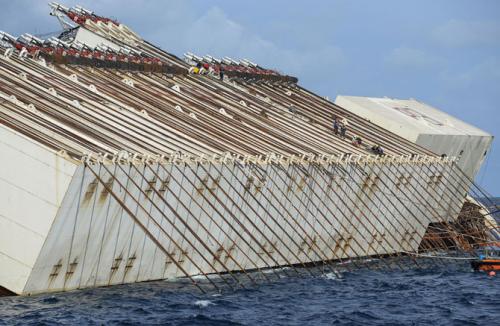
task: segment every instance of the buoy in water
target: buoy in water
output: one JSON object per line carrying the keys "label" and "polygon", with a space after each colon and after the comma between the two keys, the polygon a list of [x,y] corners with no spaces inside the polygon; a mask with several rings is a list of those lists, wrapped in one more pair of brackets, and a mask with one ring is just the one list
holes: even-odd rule
{"label": "buoy in water", "polygon": [[487,274],[492,277],[496,275],[496,272],[495,271],[491,271]]}

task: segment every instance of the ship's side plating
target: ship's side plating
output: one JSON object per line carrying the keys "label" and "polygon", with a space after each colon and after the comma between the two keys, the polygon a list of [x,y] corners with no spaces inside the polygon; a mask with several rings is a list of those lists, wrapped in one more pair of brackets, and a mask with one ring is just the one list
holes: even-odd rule
{"label": "ship's side plating", "polygon": [[130,164],[82,164],[78,168],[22,294],[28,294],[151,280],[221,273],[226,279],[235,271],[258,270],[280,266],[319,264],[332,260],[416,251],[429,223],[453,219],[461,209],[461,202],[450,195],[459,187],[465,187],[454,174],[452,163],[435,160],[428,163],[379,159],[358,162],[316,163],[243,163],[238,161]]}
{"label": "ship's side plating", "polygon": [[0,171],[0,286],[16,293],[22,292],[35,264],[47,236],[51,232],[51,227],[72,179],[77,166],[56,153],[5,127],[0,125],[0,151],[2,159],[2,167]]}

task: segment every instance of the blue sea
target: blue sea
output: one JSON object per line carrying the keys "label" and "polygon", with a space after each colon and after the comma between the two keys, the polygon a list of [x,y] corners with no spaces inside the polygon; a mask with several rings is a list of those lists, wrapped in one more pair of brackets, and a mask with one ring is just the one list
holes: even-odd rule
{"label": "blue sea", "polygon": [[472,272],[467,262],[441,264],[423,269],[387,270],[360,269],[353,271],[317,273],[313,276],[297,276],[281,274],[281,278],[233,291],[212,292],[205,294],[185,283],[161,281],[126,285],[28,297],[0,297],[0,325],[135,325],[139,324],[162,325],[500,325],[500,275],[490,277],[484,273]]}
{"label": "blue sea", "polygon": [[[255,285],[245,284],[246,289],[215,291],[203,294],[187,282],[158,281],[27,297],[0,297],[0,325],[206,325],[466,325],[500,325],[500,273],[493,277],[471,270],[467,261],[442,259],[438,260],[419,260],[420,268],[399,269],[389,260],[392,268],[377,268],[388,264],[377,262],[369,268],[344,268],[338,273],[318,271],[314,269],[300,270],[301,276],[294,275],[290,269],[267,275],[273,280]],[[404,267],[415,266],[410,262],[403,260],[397,264]]]}

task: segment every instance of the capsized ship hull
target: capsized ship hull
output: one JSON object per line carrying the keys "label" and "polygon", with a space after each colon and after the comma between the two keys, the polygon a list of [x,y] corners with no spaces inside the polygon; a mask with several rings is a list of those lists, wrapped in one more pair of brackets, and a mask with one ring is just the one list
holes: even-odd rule
{"label": "capsized ship hull", "polygon": [[[223,283],[236,282],[236,272],[249,277],[248,271],[258,272],[283,266],[328,266],[328,262],[368,256],[404,255],[418,251],[429,223],[455,221],[471,184],[458,167],[454,157],[443,158],[297,85],[298,79],[244,60],[201,58],[190,54],[186,62],[145,41],[124,25],[77,7],[70,9],[51,2],[52,14],[61,20],[70,17],[60,38],[41,40],[28,34],[16,38],[0,32],[0,193],[0,292],[25,295],[161,279],[185,278],[198,285],[200,277],[210,283],[210,275],[218,275]],[[348,121],[345,137],[334,133],[332,121]],[[187,73],[202,61],[209,66],[204,75]],[[383,148],[383,156],[374,156],[373,148]],[[213,67],[226,72],[225,77],[214,74]],[[351,138],[363,140],[353,144]]]}
{"label": "capsized ship hull", "polygon": [[[252,163],[229,160],[195,163],[196,159],[184,158],[185,162],[136,164],[82,163],[69,167],[75,169],[56,214],[50,220],[46,236],[35,244],[17,227],[3,228],[3,237],[18,248],[2,263],[10,273],[2,278],[2,286],[13,292],[23,295],[162,279],[187,278],[217,274],[230,279],[233,272],[260,271],[281,266],[321,265],[327,262],[366,256],[393,255],[416,251],[430,222],[452,220],[459,212],[462,204],[450,194],[460,184],[452,182],[453,164],[440,162],[420,164],[380,158],[364,158],[364,163],[355,163],[348,158],[337,162],[258,162]],[[445,175],[449,181],[429,186],[433,179],[426,177],[429,172]],[[33,250],[32,259],[16,266],[28,249]],[[398,176],[407,175],[409,171],[420,172],[401,184]],[[16,275],[25,275],[18,283],[6,282]],[[31,225],[42,215],[33,215],[27,226]]]}

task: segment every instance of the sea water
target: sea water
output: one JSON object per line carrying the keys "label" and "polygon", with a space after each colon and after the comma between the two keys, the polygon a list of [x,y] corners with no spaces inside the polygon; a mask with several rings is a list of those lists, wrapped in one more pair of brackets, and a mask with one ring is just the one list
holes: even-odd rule
{"label": "sea water", "polygon": [[365,269],[354,271],[314,273],[314,276],[294,276],[290,272],[275,279],[271,277],[274,273],[268,274],[271,280],[257,285],[246,284],[246,289],[225,290],[220,293],[212,291],[204,295],[194,287],[181,282],[160,281],[74,291],[63,293],[38,295],[30,297],[0,297],[0,325],[133,325],[140,324],[163,325],[476,325],[500,325],[500,275],[491,277],[484,273],[474,272],[464,262],[458,267],[448,263],[425,269],[412,268],[408,269],[376,270]]}

